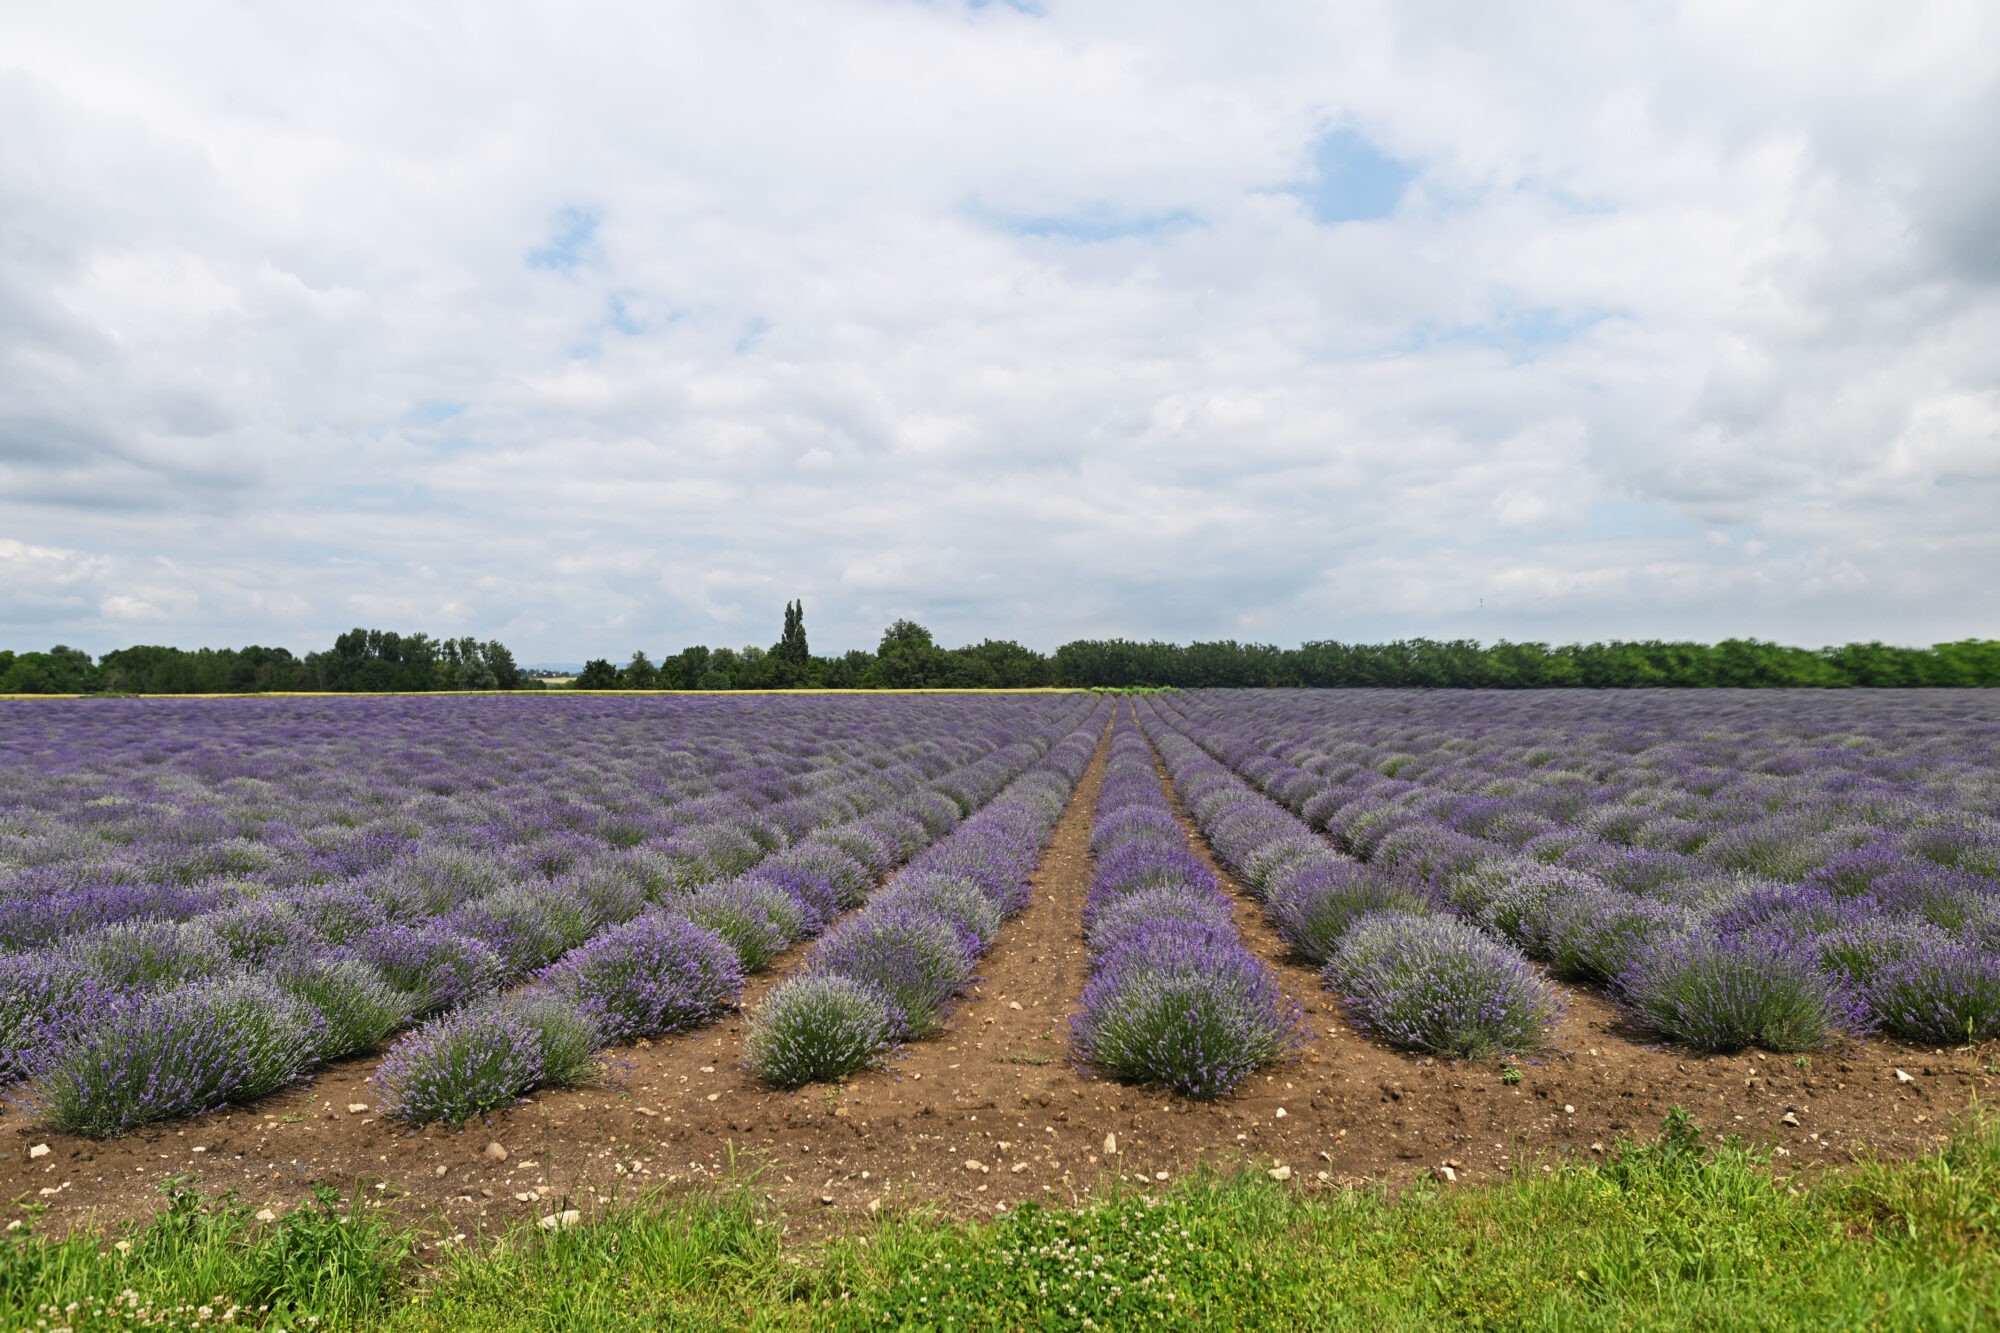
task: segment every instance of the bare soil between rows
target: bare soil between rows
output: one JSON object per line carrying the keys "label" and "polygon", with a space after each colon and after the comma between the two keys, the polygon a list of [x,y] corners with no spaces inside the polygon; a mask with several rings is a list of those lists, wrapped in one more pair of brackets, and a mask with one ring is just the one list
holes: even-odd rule
{"label": "bare soil between rows", "polygon": [[[1217,865],[1247,942],[1274,967],[1313,1031],[1296,1056],[1251,1078],[1231,1096],[1208,1104],[1104,1079],[1072,1060],[1068,1026],[1090,968],[1080,923],[1091,872],[1089,832],[1109,750],[1107,732],[1034,875],[1030,907],[1009,923],[942,1031],[839,1085],[776,1093],[742,1068],[743,1012],[688,1034],[612,1050],[609,1076],[596,1088],[544,1092],[462,1127],[407,1128],[373,1114],[372,1057],[344,1062],[255,1105],[99,1142],[46,1132],[17,1105],[0,1108],[0,1198],[43,1209],[37,1226],[49,1235],[104,1227],[157,1212],[169,1178],[283,1213],[320,1185],[362,1192],[440,1239],[483,1236],[572,1207],[585,1214],[650,1191],[746,1180],[781,1212],[789,1235],[803,1238],[858,1226],[878,1210],[933,1206],[958,1216],[994,1214],[1028,1200],[1072,1204],[1108,1188],[1156,1188],[1202,1167],[1286,1169],[1295,1187],[1314,1190],[1379,1182],[1396,1189],[1425,1174],[1471,1183],[1572,1158],[1600,1160],[1620,1136],[1650,1136],[1669,1107],[1685,1106],[1710,1134],[1735,1134],[1772,1151],[1779,1172],[1808,1171],[1869,1155],[1910,1156],[1937,1148],[1971,1101],[1991,1094],[1993,1052],[1848,1041],[1801,1062],[1760,1052],[1711,1057],[1634,1040],[1604,997],[1574,989],[1552,1045],[1508,1084],[1498,1063],[1456,1064],[1396,1052],[1354,1032],[1312,970],[1291,960],[1258,905]],[[749,986],[745,1012],[799,960],[802,948]],[[1160,771],[1193,851],[1215,862]]]}

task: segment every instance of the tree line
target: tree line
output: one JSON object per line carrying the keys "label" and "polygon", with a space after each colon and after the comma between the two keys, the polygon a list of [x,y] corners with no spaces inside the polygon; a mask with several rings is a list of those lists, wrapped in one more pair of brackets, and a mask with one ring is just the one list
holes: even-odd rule
{"label": "tree line", "polygon": [[540,689],[543,684],[523,673],[502,643],[357,628],[337,637],[332,648],[300,657],[281,647],[181,649],[147,644],[108,652],[95,661],[84,651],[60,645],[45,652],[0,651],[0,694],[95,693],[144,694],[169,693],[199,694],[289,691],[359,692]]}
{"label": "tree line", "polygon": [[814,657],[807,648],[801,606],[790,604],[780,642],[769,649],[689,647],[653,662],[640,650],[622,668],[605,659],[592,660],[573,684],[584,689],[965,688],[1088,687],[1119,688],[1323,688],[1346,687],[1475,688],[1806,687],[1811,688],[2000,686],[2000,640],[1972,639],[1920,648],[1868,642],[1812,650],[1752,639],[1731,639],[1712,644],[1647,640],[1560,645],[1418,638],[1373,645],[1318,641],[1291,648],[1226,640],[1185,645],[1117,639],[1073,641],[1046,655],[1014,642],[991,639],[957,649],[940,647],[926,627],[900,619],[885,632],[874,654],[858,649],[837,657]]}
{"label": "tree line", "polygon": [[[898,619],[875,648],[819,657],[809,651],[801,604],[791,603],[778,642],[767,649],[689,646],[652,661],[642,649],[622,665],[594,658],[571,685],[588,690],[676,690],[1024,688],[1332,688],[1955,687],[2000,686],[2000,641],[1971,639],[1921,648],[1866,642],[1811,650],[1748,638],[1716,643],[1625,641],[1562,645],[1417,638],[1375,645],[1317,641],[1290,648],[1226,640],[1185,645],[1117,639],[1073,641],[1047,655],[1005,639],[946,649],[921,624]],[[354,692],[542,689],[501,643],[357,629],[340,636],[331,649],[299,657],[284,648],[194,649],[141,646],[106,653],[100,660],[69,647],[20,654],[0,650],[0,693],[222,693],[280,691]]]}

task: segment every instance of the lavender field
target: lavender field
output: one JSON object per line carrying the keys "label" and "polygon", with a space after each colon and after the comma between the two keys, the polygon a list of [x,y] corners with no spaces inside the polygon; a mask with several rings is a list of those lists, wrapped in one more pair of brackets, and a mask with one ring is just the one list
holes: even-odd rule
{"label": "lavender field", "polygon": [[1962,1045],[2000,1036],[2000,707],[1986,693],[1578,692],[1535,696],[1474,692],[1205,692],[1153,699],[1149,725],[1216,853],[1264,903],[1274,925],[1296,953],[1318,964],[1361,1028],[1406,1049],[1456,1056],[1532,1050],[1562,1010],[1546,976],[1605,991],[1622,1006],[1634,1033],[1706,1051],[1813,1051],[1842,1036],[1877,1034],[1921,1045]]}
{"label": "lavender field", "polygon": [[[942,1029],[1020,913],[1060,820],[1083,819],[1085,894],[1037,929],[1081,945],[1088,978],[1056,983],[1047,953],[1008,962],[1064,1014],[1062,1076],[1149,1085],[1198,1101],[1229,1097],[1257,1071],[1296,1060],[1315,1035],[1300,1006],[1319,994],[1358,1034],[1388,1050],[1461,1062],[1545,1054],[1579,996],[1610,1001],[1628,1038],[1692,1052],[1808,1052],[1858,1038],[1955,1047],[2000,1036],[2000,710],[1982,693],[1212,691],[1113,701],[1089,695],[340,699],[6,703],[0,739],[0,1082],[16,1116],[94,1139],[269,1096],[344,1058],[370,1057],[371,1100],[393,1121],[462,1123],[533,1091],[597,1082],[606,1048],[662,1038],[743,1012],[742,1064],[767,1090],[846,1080]],[[1100,751],[1102,780],[1087,803],[1077,789]],[[746,998],[747,979],[777,966],[777,983]]]}
{"label": "lavender field", "polygon": [[[601,1046],[693,1025],[734,1003],[746,973],[855,908],[883,876],[928,850],[955,870],[973,871],[995,855],[950,856],[993,822],[964,822],[1037,765],[1077,766],[1075,743],[1060,747],[1100,706],[1079,696],[999,696],[974,700],[797,697],[676,701],[356,699],[7,705],[0,731],[0,1084],[53,1127],[95,1137],[266,1095],[328,1061],[394,1044],[376,1076],[384,1106],[404,1119],[461,1119],[535,1087],[587,1078]],[[1012,868],[1034,849],[1012,825]]]}

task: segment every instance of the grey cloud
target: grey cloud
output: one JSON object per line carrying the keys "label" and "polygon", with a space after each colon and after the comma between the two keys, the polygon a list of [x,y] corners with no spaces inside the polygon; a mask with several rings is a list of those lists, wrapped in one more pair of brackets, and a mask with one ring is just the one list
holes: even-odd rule
{"label": "grey cloud", "polygon": [[[1968,52],[2000,46],[2000,19],[1978,8],[1696,11],[1574,3],[1503,21],[1482,5],[1278,5],[1249,18],[1191,4],[1054,7],[1041,17],[939,6],[749,3],[634,7],[571,23],[539,11],[449,10],[397,24],[341,13],[306,32],[275,10],[178,17],[137,6],[107,25],[48,7],[0,19],[0,36],[37,74],[0,76],[0,102],[28,143],[0,166],[0,538],[75,555],[59,594],[37,589],[48,561],[6,564],[9,630],[111,648],[137,634],[195,644],[229,635],[312,647],[358,620],[506,637],[531,661],[772,639],[782,602],[803,596],[816,647],[868,646],[893,615],[925,618],[947,640],[993,634],[1049,646],[1079,634],[1316,638],[1431,633],[1556,637],[1634,634],[1944,637],[1991,628],[2000,595],[1965,571],[2000,564],[1991,464],[2000,454],[2000,305],[1984,150],[2000,90]],[[1350,125],[1422,174],[1393,216],[1327,228],[1286,195],[1329,125]],[[991,220],[1182,217],[1201,223],[1118,237],[1012,235]]]}

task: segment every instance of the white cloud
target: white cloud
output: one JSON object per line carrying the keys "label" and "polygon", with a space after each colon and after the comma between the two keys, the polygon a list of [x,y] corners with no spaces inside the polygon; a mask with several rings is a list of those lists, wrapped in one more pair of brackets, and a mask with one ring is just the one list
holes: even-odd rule
{"label": "white cloud", "polygon": [[[923,618],[948,642],[994,633],[1049,646],[1083,633],[1311,639],[1421,633],[1558,638],[1640,634],[1929,639],[1993,631],[2000,595],[1979,572],[2000,563],[2000,269],[1987,138],[2000,106],[2000,16],[1988,5],[1617,5],[1061,3],[1042,14],[887,0],[731,4],[337,10],[306,17],[235,7],[19,8],[0,24],[0,341],[0,634],[17,645],[267,641],[314,648],[354,622],[506,637],[529,661],[775,638],[781,603],[802,595],[817,648],[867,645],[893,615]],[[1354,130],[1417,172],[1391,217],[1326,227],[1292,193],[1329,128]]]}

